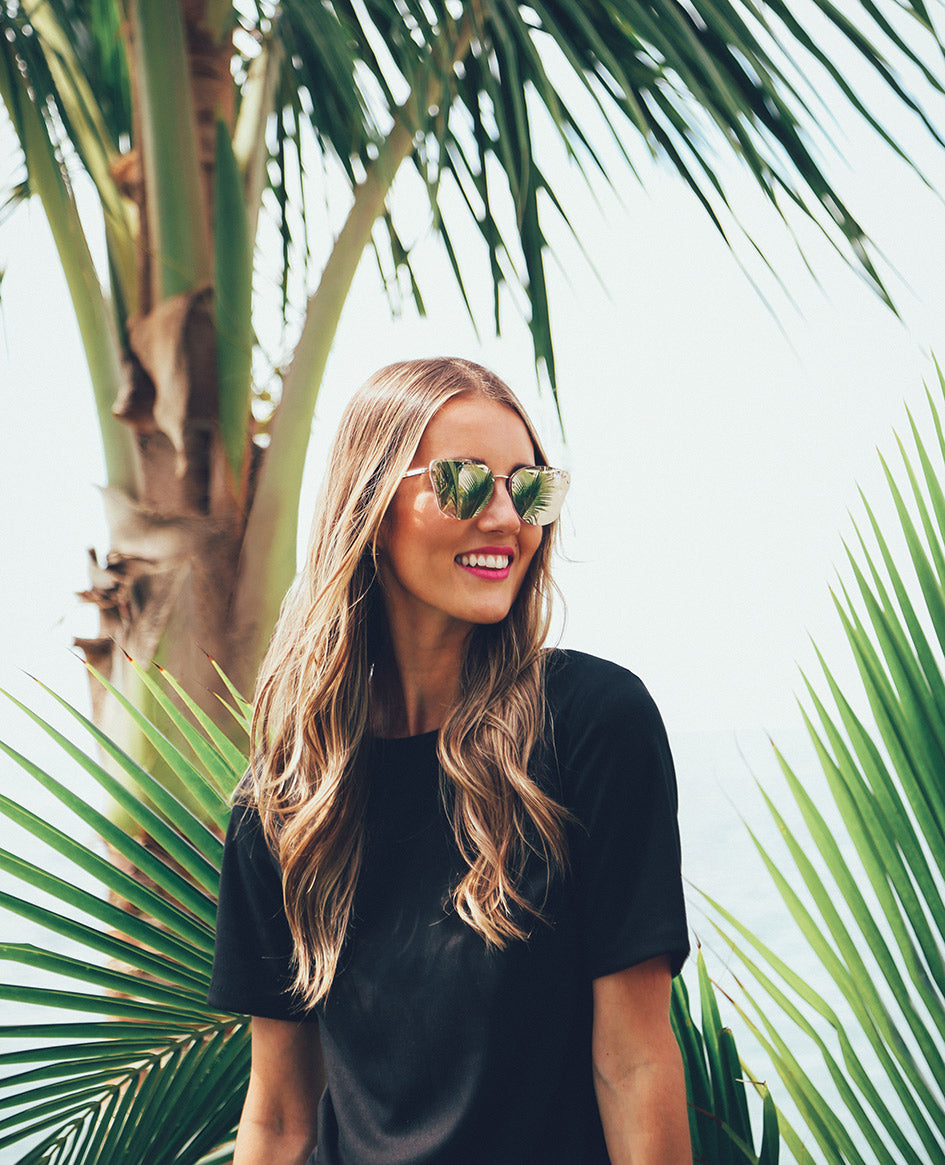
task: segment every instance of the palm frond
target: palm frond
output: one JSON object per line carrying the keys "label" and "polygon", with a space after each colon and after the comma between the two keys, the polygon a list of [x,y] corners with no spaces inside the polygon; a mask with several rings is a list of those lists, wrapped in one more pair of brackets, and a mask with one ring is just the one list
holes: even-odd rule
{"label": "palm frond", "polygon": [[[455,201],[443,196],[445,171],[478,197],[467,205],[467,225],[481,238],[497,292],[506,283],[524,296],[538,360],[555,380],[548,320],[544,215],[559,212],[567,199],[550,185],[536,127],[550,126],[578,174],[617,185],[622,173],[606,158],[614,143],[620,163],[636,173],[634,159],[654,155],[678,172],[724,234],[734,222],[720,175],[720,160],[733,152],[781,216],[798,211],[816,221],[882,297],[889,298],[863,228],[820,161],[830,114],[821,92],[831,87],[902,158],[909,153],[847,80],[836,49],[856,56],[938,144],[943,138],[903,77],[908,73],[941,94],[941,74],[925,59],[940,56],[941,44],[927,11],[918,3],[887,10],[869,0],[848,16],[827,0],[816,0],[805,22],[785,3],[735,5],[706,0],[684,5],[672,0],[650,7],[614,0],[577,5],[553,1],[522,5],[494,0],[464,10],[469,30],[468,49],[451,60],[449,52],[463,34],[449,4],[404,5],[335,3],[313,9],[297,0],[284,0],[271,29],[286,44],[285,65],[293,92],[305,92],[304,115],[320,147],[356,185],[410,91],[419,94],[414,110],[416,137],[412,160],[431,198],[431,228],[449,238],[448,218],[457,214]],[[461,290],[470,281],[461,271],[477,262],[471,254],[452,266]],[[821,25],[826,25],[834,42],[826,48]],[[392,207],[395,231],[399,214],[395,197]]]}
{"label": "palm frond", "polygon": [[[693,1020],[687,989],[682,978],[674,979],[671,1012],[672,1025],[683,1056],[694,1165],[778,1165],[780,1134],[778,1114],[766,1084],[752,1079],[740,1061],[732,1031],[723,1026],[715,993],[700,950],[696,958],[702,1029]],[[756,1151],[748,1100],[749,1089],[760,1098],[762,1105],[762,1127],[760,1148]]]}
{"label": "palm frond", "polygon": [[[229,741],[224,760],[219,740],[207,735],[170,700],[171,684],[164,684],[165,715],[194,754],[189,759],[150,726],[150,739],[164,741],[161,755],[181,787],[191,792],[187,802],[178,800],[127,757],[77,710],[57,698],[57,704],[82,726],[130,782],[129,790],[46,720],[20,706],[70,760],[105,785],[153,839],[145,843],[114,826],[68,788],[6,744],[3,751],[59,799],[75,818],[75,828],[64,832],[9,798],[0,799],[0,813],[21,827],[100,887],[99,895],[13,853],[0,850],[0,871],[27,889],[0,893],[0,905],[54,936],[50,946],[10,942],[0,945],[0,961],[27,969],[25,981],[0,983],[0,998],[16,1005],[28,1022],[0,1029],[0,1040],[15,1039],[19,1047],[0,1055],[0,1152],[22,1151],[19,1161],[82,1165],[141,1161],[195,1165],[232,1139],[249,1073],[248,1021],[216,1014],[206,1005],[221,842],[198,814],[210,790],[218,818],[246,762]],[[93,834],[103,837],[139,871],[125,874],[80,838]],[[30,1015],[45,1017],[53,1007],[70,1013],[67,1023],[29,1022]],[[207,755],[215,759],[212,776],[201,770]],[[233,713],[245,722],[245,705],[236,705]],[[56,986],[37,985],[37,976],[54,981]],[[127,904],[108,900],[109,891]]]}
{"label": "palm frond", "polygon": [[219,118],[216,125],[215,206],[213,219],[214,235],[214,300],[217,340],[218,418],[221,436],[235,483],[242,491],[248,468],[248,433],[251,416],[253,332],[252,315],[253,245],[243,183],[226,124]]}
{"label": "palm frond", "polygon": [[[757,846],[779,893],[823,976],[817,990],[755,935],[717,904],[718,923],[757,989],[745,990],[745,1011],[823,1152],[836,1162],[924,1162],[945,1156],[945,891],[941,875],[945,852],[945,805],[941,777],[945,758],[945,507],[941,403],[929,395],[931,419],[939,445],[934,459],[910,415],[915,456],[899,441],[905,484],[883,462],[908,563],[898,563],[870,505],[865,506],[875,549],[860,535],[857,549],[847,551],[857,598],[842,589],[834,601],[860,675],[871,721],[856,711],[821,655],[819,659],[832,707],[806,679],[812,713],[803,716],[831,802],[817,798],[794,766],[777,754],[800,825],[790,826],[771,796],[764,796],[801,882],[786,875],[783,860]],[[798,1066],[797,1049],[810,1041],[816,1049],[841,1100],[830,1096]]]}
{"label": "palm frond", "polygon": [[[0,9],[4,52],[23,92],[3,95],[14,125],[22,128],[22,101],[42,120],[62,173],[81,165],[99,189],[118,335],[136,309],[139,287],[153,286],[158,297],[213,279],[220,327],[221,425],[231,464],[247,486],[247,396],[254,344],[250,258],[260,211],[274,219],[281,252],[272,281],[287,334],[302,324],[300,373],[284,389],[305,396],[305,410],[290,402],[294,425],[305,432],[349,281],[365,247],[374,241],[394,308],[411,299],[420,312],[429,296],[414,267],[415,211],[391,184],[404,160],[418,173],[430,203],[429,229],[437,235],[463,301],[474,321],[490,311],[498,330],[506,302],[519,306],[531,330],[537,369],[557,391],[546,263],[553,222],[569,228],[566,188],[573,175],[617,188],[652,156],[679,175],[727,239],[736,221],[724,168],[733,156],[787,224],[810,218],[885,301],[893,302],[851,197],[827,173],[833,94],[904,160],[911,152],[875,111],[887,95],[936,143],[944,139],[917,94],[942,95],[942,41],[922,0],[859,0],[848,13],[829,0],[813,0],[802,17],[785,1],[660,0],[654,7],[627,0],[446,3],[255,0],[231,8],[216,0],[201,33],[227,37],[238,106],[247,105],[230,142],[218,141],[217,234],[236,224],[239,244],[212,264],[212,232],[202,206],[186,90],[176,82],[189,72],[177,3],[129,8],[143,55],[130,85],[126,7],[117,0],[11,0]],[[343,255],[330,245],[337,219],[320,202],[337,178],[348,185]],[[881,96],[867,98],[846,80],[845,52],[865,70]],[[493,286],[488,307],[469,294],[478,267]],[[278,452],[294,485],[300,453],[283,441]],[[142,242],[135,198],[145,209],[151,238]],[[105,426],[116,394],[110,383],[99,412]],[[303,329],[308,312],[322,341],[314,346]],[[274,370],[286,362],[282,351],[258,363]],[[255,391],[278,396],[280,376]],[[456,247],[461,230],[480,245]],[[310,177],[319,168],[332,177],[321,185]]]}
{"label": "palm frond", "polygon": [[[293,173],[305,172],[303,124],[319,149],[356,185],[396,117],[397,108],[417,85],[433,99],[417,102],[415,164],[430,194],[434,229],[445,223],[440,177],[463,157],[476,165],[467,175],[485,196],[469,222],[482,239],[499,285],[511,278],[528,297],[538,358],[550,361],[543,254],[546,246],[538,205],[543,189],[562,205],[545,181],[533,134],[538,109],[556,133],[579,174],[615,183],[619,178],[601,146],[608,137],[633,173],[634,141],[676,170],[721,227],[730,212],[714,159],[733,151],[781,215],[794,205],[823,225],[881,294],[886,294],[859,222],[824,173],[812,135],[827,119],[820,89],[829,84],[902,157],[908,152],[848,82],[816,20],[828,26],[837,45],[848,48],[933,138],[942,141],[934,123],[902,77],[908,73],[941,92],[941,74],[927,62],[942,49],[930,15],[919,2],[887,9],[865,1],[849,16],[826,0],[816,0],[808,25],[785,3],[739,6],[706,0],[686,6],[667,0],[655,8],[614,1],[575,5],[553,0],[526,6],[496,1],[477,5],[468,51],[454,65],[449,46],[460,33],[449,5],[321,4],[284,0],[279,4],[257,3],[237,10],[236,70],[237,85],[246,84],[261,43],[279,42],[281,104],[297,129],[279,140],[284,165],[273,167],[271,185],[284,209],[288,199],[286,148],[294,154]],[[39,38],[20,35],[30,24],[30,3],[9,5],[3,20],[44,102],[51,102],[91,174],[97,169],[77,125],[91,91],[101,106],[94,139],[107,154],[130,142],[132,125],[128,70],[118,36],[119,6],[107,0],[46,0],[43,5],[74,52],[68,68],[75,85],[55,84]],[[500,235],[516,239],[505,270],[496,267],[494,243]],[[486,184],[487,165],[502,181]],[[502,204],[511,195],[511,220]]]}
{"label": "palm frond", "polygon": [[[21,189],[41,198],[70,291],[90,371],[98,417],[110,417],[121,383],[120,359],[113,308],[102,291],[78,211],[64,155],[63,130],[65,116],[55,100],[56,88],[41,50],[41,41],[22,20],[14,20],[5,28],[6,16],[0,14],[0,94],[20,143],[27,173]],[[128,433],[113,426],[102,427],[104,450],[110,482],[125,485],[131,473],[130,441]]]}

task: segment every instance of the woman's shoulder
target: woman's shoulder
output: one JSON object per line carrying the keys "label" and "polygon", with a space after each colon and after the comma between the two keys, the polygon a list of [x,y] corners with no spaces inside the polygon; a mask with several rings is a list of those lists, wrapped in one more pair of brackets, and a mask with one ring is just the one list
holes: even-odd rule
{"label": "woman's shoulder", "polygon": [[267,840],[254,790],[244,777],[236,788],[232,797],[230,815],[225,840],[225,849],[231,861],[251,866],[270,866],[278,870],[279,863]]}
{"label": "woman's shoulder", "polygon": [[559,713],[593,707],[605,709],[615,705],[624,708],[650,706],[652,700],[642,680],[628,668],[607,659],[572,649],[553,648],[545,653],[545,693],[551,711]]}
{"label": "woman's shoulder", "polygon": [[596,740],[626,751],[635,751],[665,740],[665,729],[659,710],[643,681],[632,671],[612,661],[571,649],[556,649],[547,653],[545,663],[545,694],[547,721],[559,758],[574,751],[585,752],[589,741]]}
{"label": "woman's shoulder", "polygon": [[546,658],[546,737],[566,805],[597,804],[607,791],[623,789],[627,796],[648,788],[674,788],[672,760],[667,735],[660,712],[642,680],[633,672],[617,663],[581,652],[556,650]]}

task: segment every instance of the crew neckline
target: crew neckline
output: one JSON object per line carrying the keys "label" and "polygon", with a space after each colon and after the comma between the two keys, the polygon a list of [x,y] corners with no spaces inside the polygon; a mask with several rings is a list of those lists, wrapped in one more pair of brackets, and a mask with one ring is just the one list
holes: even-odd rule
{"label": "crew neckline", "polygon": [[411,742],[422,742],[437,738],[440,729],[434,729],[427,732],[405,736],[395,737],[371,736],[372,742],[382,745],[392,745],[407,744]]}

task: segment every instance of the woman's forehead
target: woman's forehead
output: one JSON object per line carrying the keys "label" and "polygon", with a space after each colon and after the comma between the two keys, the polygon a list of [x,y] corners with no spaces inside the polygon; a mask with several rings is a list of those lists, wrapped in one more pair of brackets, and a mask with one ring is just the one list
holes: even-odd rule
{"label": "woman's forehead", "polygon": [[419,460],[429,460],[438,457],[464,457],[479,458],[487,462],[492,458],[510,459],[519,464],[533,461],[535,448],[529,431],[522,417],[509,405],[480,394],[463,393],[447,401],[432,417],[423,434],[417,450]]}

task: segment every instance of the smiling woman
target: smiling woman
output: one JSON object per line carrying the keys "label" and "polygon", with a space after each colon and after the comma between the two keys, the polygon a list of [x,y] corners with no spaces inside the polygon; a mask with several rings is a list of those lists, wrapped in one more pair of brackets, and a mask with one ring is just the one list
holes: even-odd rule
{"label": "smiling woman", "polygon": [[[496,623],[508,614],[543,538],[543,527],[523,521],[505,485],[485,491],[493,475],[449,473],[448,466],[462,466],[464,460],[484,463],[506,482],[516,469],[537,459],[532,436],[519,414],[509,406],[476,393],[463,392],[444,403],[428,423],[412,460],[420,466],[431,466],[429,474],[407,472],[382,522],[378,542],[378,573],[395,654],[404,655],[397,639],[415,644],[425,653],[428,645],[446,663],[443,647],[450,642],[450,670],[456,672],[466,638],[474,624]],[[409,710],[414,719],[404,726],[407,735],[437,727],[454,693],[438,691],[443,706]],[[450,511],[471,514],[459,520]]]}
{"label": "smiling woman", "polygon": [[687,955],[673,767],[660,717],[640,680],[619,666],[576,652],[547,650],[552,543],[569,476],[548,466],[534,429],[510,389],[492,373],[464,360],[410,361],[383,369],[355,395],[341,423],[318,506],[306,566],[286,603],[260,679],[254,722],[256,762],[239,791],[225,848],[211,1004],[253,1016],[253,1069],[237,1143],[236,1165],[315,1162],[319,1165],[435,1165],[680,1164],[691,1161],[682,1066],[669,1021],[670,982]]}

